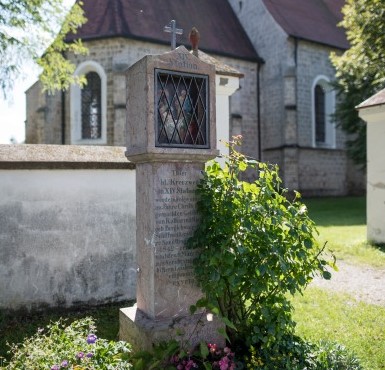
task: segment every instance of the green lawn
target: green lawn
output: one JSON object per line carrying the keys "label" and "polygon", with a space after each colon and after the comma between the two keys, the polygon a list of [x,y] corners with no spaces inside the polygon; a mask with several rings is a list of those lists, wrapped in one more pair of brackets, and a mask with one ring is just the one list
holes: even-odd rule
{"label": "green lawn", "polygon": [[342,260],[356,264],[366,264],[375,267],[385,267],[385,252],[383,248],[368,244],[366,240],[366,204],[365,197],[348,197],[344,198],[327,198],[303,199],[308,208],[310,217],[315,221],[318,230],[320,234],[318,239],[322,244],[327,242],[327,248],[334,252],[338,260]]}
{"label": "green lawn", "polygon": [[[356,301],[356,300],[348,295],[324,291],[310,286],[303,296],[298,296],[293,299],[295,310],[294,318],[297,323],[297,333],[301,336],[316,341],[323,339],[337,342],[344,345],[359,357],[366,370],[385,370],[385,308]],[[385,253],[383,249],[366,243],[365,198],[331,198],[329,199],[305,199],[304,203],[308,206],[310,216],[317,223],[320,234],[318,239],[322,242],[328,241],[328,247],[334,251],[338,260],[343,260],[356,264],[365,264],[380,268],[385,268]]]}
{"label": "green lawn", "polygon": [[300,336],[316,342],[321,339],[340,343],[355,353],[366,370],[385,370],[385,307],[381,307],[358,302],[353,298],[348,295],[334,293],[311,287],[306,290],[304,296],[298,296],[294,298],[293,303],[295,308],[294,319],[297,323],[297,332]]}

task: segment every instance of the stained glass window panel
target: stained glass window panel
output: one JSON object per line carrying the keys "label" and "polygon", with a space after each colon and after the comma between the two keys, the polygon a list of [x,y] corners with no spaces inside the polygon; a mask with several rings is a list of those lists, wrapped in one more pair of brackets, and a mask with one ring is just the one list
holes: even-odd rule
{"label": "stained glass window panel", "polygon": [[203,75],[185,74],[170,71],[160,70],[155,70],[155,79],[156,139],[156,146],[207,148],[209,147],[208,119],[208,77]]}

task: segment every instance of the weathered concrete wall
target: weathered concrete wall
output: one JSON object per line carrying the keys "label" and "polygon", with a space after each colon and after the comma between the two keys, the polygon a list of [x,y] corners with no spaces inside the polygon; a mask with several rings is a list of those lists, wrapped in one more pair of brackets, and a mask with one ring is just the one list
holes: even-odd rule
{"label": "weathered concrete wall", "polygon": [[0,145],[0,308],[18,309],[23,308],[37,308],[41,306],[68,306],[87,303],[94,304],[135,298],[136,268],[134,263],[135,247],[135,167],[125,159],[123,147],[97,147],[26,145]]}

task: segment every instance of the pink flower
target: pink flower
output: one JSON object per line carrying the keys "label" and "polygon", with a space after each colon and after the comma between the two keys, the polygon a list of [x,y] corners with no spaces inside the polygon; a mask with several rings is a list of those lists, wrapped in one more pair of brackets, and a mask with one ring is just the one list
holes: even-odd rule
{"label": "pink flower", "polygon": [[185,370],[189,370],[193,368],[197,368],[198,367],[193,360],[189,360],[186,365],[185,368]]}
{"label": "pink flower", "polygon": [[217,346],[218,345],[214,344],[209,343],[208,346],[209,350],[211,353],[215,353],[217,350]]}
{"label": "pink flower", "polygon": [[228,370],[229,368],[229,361],[228,357],[223,357],[219,362],[220,370]]}

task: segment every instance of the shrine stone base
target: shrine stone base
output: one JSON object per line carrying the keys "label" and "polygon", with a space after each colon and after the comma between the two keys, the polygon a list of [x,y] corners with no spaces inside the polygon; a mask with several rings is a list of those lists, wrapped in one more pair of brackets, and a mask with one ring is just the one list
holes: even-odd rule
{"label": "shrine stone base", "polygon": [[201,313],[180,317],[169,318],[160,320],[153,320],[135,306],[131,307],[120,309],[119,318],[120,324],[119,339],[127,342],[131,344],[134,351],[143,350],[151,351],[155,343],[165,341],[176,340],[189,348],[193,348],[203,341],[207,343],[215,343],[219,346],[225,346],[225,339],[217,330],[223,326],[214,316],[213,321],[208,321],[206,314]]}

